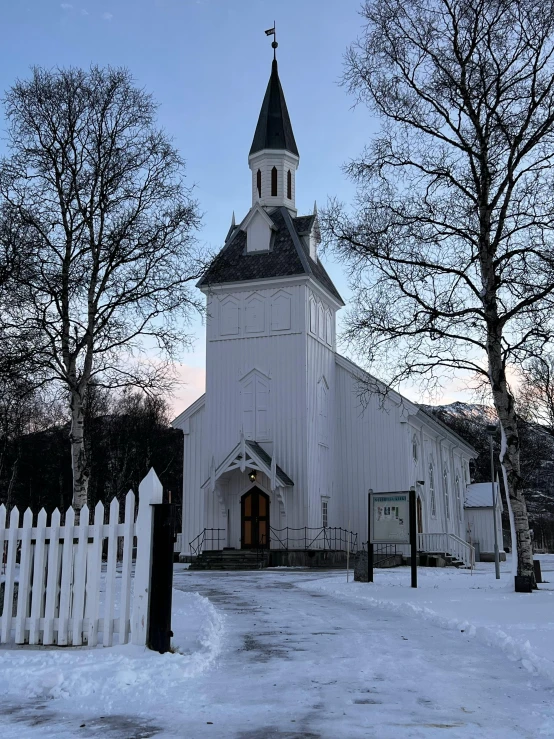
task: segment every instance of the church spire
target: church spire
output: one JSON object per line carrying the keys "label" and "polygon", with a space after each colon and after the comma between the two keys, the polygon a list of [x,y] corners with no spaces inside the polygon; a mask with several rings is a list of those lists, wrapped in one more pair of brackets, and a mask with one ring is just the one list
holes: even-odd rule
{"label": "church spire", "polygon": [[[279,78],[277,61],[275,57],[272,62],[271,74],[262,104],[249,155],[249,165],[252,172],[252,203],[267,207],[284,206],[295,213],[295,174],[300,159],[281,83]],[[275,26],[265,34],[275,36]],[[276,41],[272,45],[275,52]]]}
{"label": "church spire", "polygon": [[265,149],[286,150],[297,156],[299,156],[283,91],[279,78],[277,61],[275,58],[272,62],[272,70],[262,105],[251,148],[250,155]]}

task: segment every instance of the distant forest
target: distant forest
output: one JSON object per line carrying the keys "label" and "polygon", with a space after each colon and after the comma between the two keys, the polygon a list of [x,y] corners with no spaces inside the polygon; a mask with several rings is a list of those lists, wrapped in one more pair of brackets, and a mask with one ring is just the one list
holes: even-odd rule
{"label": "distant forest", "polygon": [[[163,400],[136,392],[127,392],[120,396],[97,390],[89,397],[85,419],[87,446],[87,461],[90,469],[89,506],[93,507],[99,500],[108,504],[115,495],[121,501],[130,488],[136,492],[141,480],[152,466],[179,510],[179,523],[182,494],[183,433],[170,427],[167,406]],[[3,427],[0,431],[0,501],[10,508],[15,505],[21,510],[29,507],[35,512],[43,507],[49,512],[57,508],[64,510],[72,504],[72,475],[69,436],[69,422],[52,422],[52,417],[61,411],[53,400],[48,404],[35,398],[25,407],[9,408],[1,404]],[[18,433],[16,421],[21,422]]]}

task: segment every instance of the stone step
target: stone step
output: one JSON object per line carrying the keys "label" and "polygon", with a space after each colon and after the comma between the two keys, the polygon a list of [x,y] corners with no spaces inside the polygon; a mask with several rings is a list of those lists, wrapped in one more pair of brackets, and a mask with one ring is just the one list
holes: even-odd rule
{"label": "stone step", "polygon": [[245,564],[229,566],[227,565],[211,565],[205,564],[201,565],[200,564],[196,565],[191,565],[188,570],[201,571],[227,571],[231,570],[236,571],[254,571],[264,569],[266,568],[263,566],[257,566],[249,564],[247,565]]}
{"label": "stone step", "polygon": [[265,552],[261,553],[256,550],[225,549],[223,550],[209,550],[205,551],[194,561],[190,564],[190,570],[255,570],[267,567],[269,562],[269,553]]}

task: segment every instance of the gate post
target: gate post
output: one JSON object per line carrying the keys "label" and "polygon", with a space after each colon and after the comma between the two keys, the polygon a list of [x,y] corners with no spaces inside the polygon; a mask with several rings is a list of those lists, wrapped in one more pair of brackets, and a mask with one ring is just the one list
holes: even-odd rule
{"label": "gate post", "polygon": [[135,570],[133,604],[131,622],[131,644],[142,646],[146,645],[149,631],[149,618],[151,591],[152,551],[154,504],[163,502],[163,488],[153,468],[152,467],[139,486],[139,508],[136,524],[137,552]]}
{"label": "gate post", "polygon": [[170,649],[172,632],[171,625],[172,592],[173,572],[173,548],[174,518],[173,511],[174,507],[170,502],[153,505],[154,514],[153,533],[153,547],[150,589],[149,626],[147,646],[151,649],[163,654]]}

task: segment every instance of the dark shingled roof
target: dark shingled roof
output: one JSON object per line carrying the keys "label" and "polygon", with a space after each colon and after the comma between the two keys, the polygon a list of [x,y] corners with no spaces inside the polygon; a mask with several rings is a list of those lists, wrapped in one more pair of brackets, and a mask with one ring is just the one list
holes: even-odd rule
{"label": "dark shingled roof", "polygon": [[198,283],[198,287],[225,283],[302,275],[310,275],[339,301],[344,304],[341,297],[320,261],[314,261],[309,255],[309,250],[301,236],[309,232],[313,226],[315,215],[292,218],[284,206],[267,212],[275,227],[273,232],[269,252],[246,253],[246,233],[236,226],[226,244],[212,262],[205,274]]}
{"label": "dark shingled roof", "polygon": [[272,61],[272,70],[261,109],[252,144],[250,154],[266,149],[287,150],[298,157],[298,152],[286,104],[277,69],[277,60]]}
{"label": "dark shingled roof", "polygon": [[[264,462],[269,467],[271,467],[272,459],[268,453],[255,441],[246,440],[246,445],[250,447]],[[294,486],[294,484],[290,477],[276,464],[276,473],[280,480],[287,486]]]}

